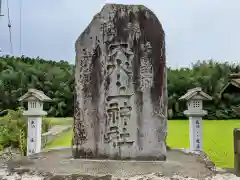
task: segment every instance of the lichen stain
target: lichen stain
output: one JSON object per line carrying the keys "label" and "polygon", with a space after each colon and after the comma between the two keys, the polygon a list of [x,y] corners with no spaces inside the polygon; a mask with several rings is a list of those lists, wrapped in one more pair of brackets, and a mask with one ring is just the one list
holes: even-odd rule
{"label": "lichen stain", "polygon": [[103,80],[103,78],[101,72],[101,66],[100,61],[101,53],[101,49],[98,45],[95,50],[91,61],[92,61],[92,66],[93,68],[91,72],[92,83],[91,85],[92,97],[92,103],[97,104],[98,104],[99,99],[100,95],[100,89],[99,85],[102,84]]}
{"label": "lichen stain", "polygon": [[[139,22],[141,33],[141,37],[137,40],[133,38],[133,46],[132,48],[134,53],[133,70],[133,80],[135,84],[135,92],[139,94],[137,95],[141,97],[141,93],[138,93],[139,81],[140,75],[139,71],[140,63],[140,58],[142,54],[140,48],[141,44],[145,44],[146,42],[150,42],[152,47],[152,62],[154,75],[153,80],[154,83],[151,89],[151,99],[154,106],[158,106],[159,101],[159,97],[164,96],[163,89],[164,85],[165,55],[165,43],[164,45],[165,37],[164,32],[160,23],[155,15],[151,11],[146,8],[139,8],[138,12],[134,13],[131,10],[128,14],[127,12],[124,17],[119,17],[120,11],[117,5],[117,10],[114,19],[114,24],[117,29],[117,35],[115,39],[117,41],[122,41],[127,42],[128,35],[127,31],[123,30],[127,28],[127,22]],[[145,16],[147,10],[151,18]]]}
{"label": "lichen stain", "polygon": [[144,41],[145,42],[149,41],[151,43],[152,49],[152,61],[154,76],[154,84],[152,88],[151,89],[151,94],[152,102],[156,105],[158,100],[163,94],[164,96],[163,89],[164,85],[164,81],[165,57],[165,50],[162,55],[161,52],[161,47],[162,49],[164,45],[164,41],[165,35],[164,37],[164,32],[160,23],[155,15],[151,12],[149,12],[152,18],[147,18],[145,15],[145,11],[139,10],[138,15],[141,31],[143,35]]}

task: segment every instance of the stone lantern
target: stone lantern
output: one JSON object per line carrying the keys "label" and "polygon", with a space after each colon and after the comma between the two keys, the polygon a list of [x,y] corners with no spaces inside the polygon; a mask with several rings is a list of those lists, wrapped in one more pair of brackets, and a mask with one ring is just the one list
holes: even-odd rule
{"label": "stone lantern", "polygon": [[198,88],[195,88],[188,90],[186,94],[179,98],[179,100],[186,100],[187,102],[187,107],[188,109],[184,111],[184,114],[189,117],[189,125],[190,145],[190,150],[195,151],[202,151],[203,147],[202,146],[202,117],[206,115],[207,115],[207,111],[203,110],[203,101],[208,100],[212,100],[212,97],[205,93],[204,93],[200,87],[196,87]]}
{"label": "stone lantern", "polygon": [[30,155],[35,153],[39,153],[41,150],[41,144],[42,124],[42,116],[48,115],[47,114],[47,112],[43,110],[43,102],[50,101],[52,100],[41,91],[34,89],[29,89],[28,92],[21,97],[20,96],[19,101],[28,102],[28,107],[27,111],[24,111],[22,115],[27,116],[28,120],[28,129],[27,148],[27,155]]}

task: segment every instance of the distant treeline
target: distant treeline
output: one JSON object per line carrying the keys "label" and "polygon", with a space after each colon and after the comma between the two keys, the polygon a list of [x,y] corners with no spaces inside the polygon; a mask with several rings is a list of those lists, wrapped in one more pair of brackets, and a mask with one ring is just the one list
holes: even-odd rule
{"label": "distant treeline", "polygon": [[[35,59],[27,57],[15,57],[5,56],[0,58],[0,112],[7,109],[16,109],[20,105],[17,99],[30,88],[35,88],[43,91],[54,100],[52,103],[47,103],[45,109],[49,110],[49,116],[62,117],[73,117],[73,102],[74,80],[74,66],[65,61],[60,61],[60,62],[45,60],[38,58]],[[183,112],[186,108],[185,102],[181,102],[177,99],[184,94],[185,94],[188,89],[196,87],[202,87],[203,91],[207,93],[213,97],[213,101],[207,103],[204,107],[208,112],[207,119],[236,119],[240,118],[240,115],[234,111],[234,107],[240,104],[240,98],[233,94],[227,94],[223,100],[219,95],[220,90],[228,81],[229,74],[233,73],[240,72],[240,64],[221,63],[211,60],[206,61],[199,61],[190,68],[186,68],[174,69],[168,68],[168,94],[169,98],[168,103],[168,115],[169,119],[185,119]]]}

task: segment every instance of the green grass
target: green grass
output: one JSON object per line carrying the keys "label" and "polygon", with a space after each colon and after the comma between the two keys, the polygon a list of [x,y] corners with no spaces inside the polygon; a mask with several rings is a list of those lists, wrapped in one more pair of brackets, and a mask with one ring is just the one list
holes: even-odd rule
{"label": "green grass", "polygon": [[[233,128],[240,128],[240,120],[231,120],[223,121],[219,120],[217,121],[213,121],[207,120],[209,121],[203,121],[203,142],[204,150],[209,156],[213,160],[217,167],[228,168],[232,168],[233,166]],[[189,125],[187,120],[170,120],[168,125],[169,131],[167,140],[168,144],[171,148],[189,148]],[[47,148],[51,148],[63,146],[71,146],[72,131],[67,131],[69,132],[64,132],[61,136],[51,143],[47,145]]]}
{"label": "green grass", "polygon": [[46,145],[45,149],[47,149],[45,150],[53,148],[58,147],[66,147],[70,146],[69,147],[71,146],[72,134],[72,130],[70,131],[64,132],[55,140]]}
{"label": "green grass", "polygon": [[[72,133],[72,129],[71,131],[64,132],[55,140],[51,142],[46,145],[45,150],[47,150],[51,148],[62,146],[71,146]],[[52,118],[47,117],[47,118],[43,119],[49,121],[51,125],[51,126],[58,125],[72,125],[73,123],[73,118]]]}
{"label": "green grass", "polygon": [[[203,147],[205,152],[207,153],[211,160],[213,160],[217,167],[228,168],[232,168],[234,163],[233,136],[233,128],[240,128],[240,120],[228,120],[224,121],[216,120],[212,121],[208,120],[209,121],[203,121]],[[188,131],[189,126],[188,121],[184,120],[169,120],[169,132],[167,140],[169,146],[173,148],[189,148],[189,129]]]}

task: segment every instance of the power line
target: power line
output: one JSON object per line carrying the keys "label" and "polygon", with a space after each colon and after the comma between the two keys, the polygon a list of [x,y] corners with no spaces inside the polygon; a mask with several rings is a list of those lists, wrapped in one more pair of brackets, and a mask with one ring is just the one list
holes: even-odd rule
{"label": "power line", "polygon": [[20,33],[19,31],[20,35],[19,33],[20,37],[20,42],[19,46],[21,47],[19,47],[21,56],[22,54],[22,0],[20,0],[20,17],[19,15],[20,19]]}
{"label": "power line", "polygon": [[11,27],[10,14],[9,1],[7,0],[7,4],[8,16],[8,25],[9,31],[10,45],[10,50],[11,56],[13,52],[12,39]]}

